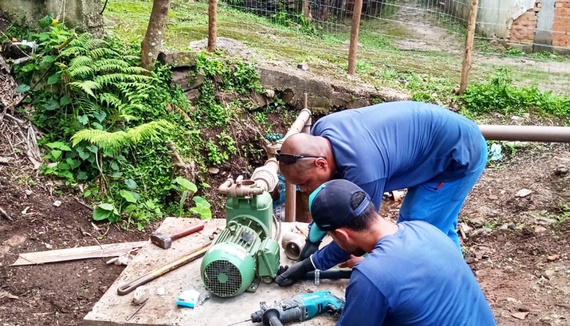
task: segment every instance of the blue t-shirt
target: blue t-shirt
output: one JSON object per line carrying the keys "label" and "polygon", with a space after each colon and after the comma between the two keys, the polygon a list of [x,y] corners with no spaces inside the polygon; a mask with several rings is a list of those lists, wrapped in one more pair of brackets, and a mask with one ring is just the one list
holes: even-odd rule
{"label": "blue t-shirt", "polygon": [[346,294],[346,304],[337,325],[357,325],[438,326],[447,325],[482,326],[497,325],[487,301],[475,277],[452,241],[437,228],[423,221],[406,221],[398,224],[400,229],[394,234],[381,238],[372,252],[362,261],[354,267]]}
{"label": "blue t-shirt", "polygon": [[320,118],[314,125],[311,131],[312,135],[321,136],[329,140],[335,159],[339,177],[353,182],[369,194],[378,210],[384,192],[412,187],[426,182],[447,181],[460,179],[479,162],[483,147],[483,137],[477,124],[461,115],[436,105],[409,101],[401,101],[380,104],[359,109],[349,109]]}

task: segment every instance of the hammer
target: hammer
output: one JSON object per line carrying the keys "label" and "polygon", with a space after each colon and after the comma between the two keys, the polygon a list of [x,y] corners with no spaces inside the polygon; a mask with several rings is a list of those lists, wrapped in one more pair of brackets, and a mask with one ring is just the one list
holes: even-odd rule
{"label": "hammer", "polygon": [[191,227],[181,232],[170,235],[163,234],[157,231],[153,232],[151,235],[151,242],[157,246],[164,249],[168,249],[171,247],[172,241],[183,237],[201,230],[205,227],[203,223]]}

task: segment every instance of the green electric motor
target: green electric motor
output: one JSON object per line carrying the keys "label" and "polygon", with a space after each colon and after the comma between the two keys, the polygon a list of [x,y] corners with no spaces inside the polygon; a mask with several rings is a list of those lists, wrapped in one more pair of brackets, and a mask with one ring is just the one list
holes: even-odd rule
{"label": "green electric motor", "polygon": [[231,297],[236,296],[252,288],[255,280],[267,277],[275,278],[279,265],[279,245],[277,241],[271,238],[273,218],[272,199],[268,192],[264,191],[260,194],[244,196],[228,196],[226,211],[226,227],[216,238],[202,260],[201,269],[201,274],[205,287],[214,294],[221,297]]}

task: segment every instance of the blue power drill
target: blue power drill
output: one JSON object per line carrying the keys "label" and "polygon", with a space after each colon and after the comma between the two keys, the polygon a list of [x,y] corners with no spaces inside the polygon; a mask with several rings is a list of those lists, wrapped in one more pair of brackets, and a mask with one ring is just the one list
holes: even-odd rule
{"label": "blue power drill", "polygon": [[329,291],[317,291],[317,292],[302,294],[281,302],[276,301],[273,305],[269,306],[264,302],[259,303],[262,309],[251,314],[251,321],[255,323],[263,322],[264,325],[281,326],[285,323],[293,321],[300,322],[311,318],[319,314],[326,312],[333,314],[340,314],[344,306],[344,301],[335,296]]}

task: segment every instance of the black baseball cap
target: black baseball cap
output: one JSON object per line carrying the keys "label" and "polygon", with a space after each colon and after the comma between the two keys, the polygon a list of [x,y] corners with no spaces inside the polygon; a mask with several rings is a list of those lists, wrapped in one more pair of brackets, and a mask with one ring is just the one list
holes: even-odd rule
{"label": "black baseball cap", "polygon": [[[350,181],[342,179],[335,179],[324,183],[312,192],[309,198],[309,210],[314,221],[322,231],[330,231],[345,226],[358,216],[362,214],[371,202],[369,195],[365,193],[362,189]],[[365,196],[361,203],[354,210],[351,206],[351,197],[358,192],[363,192]]]}

